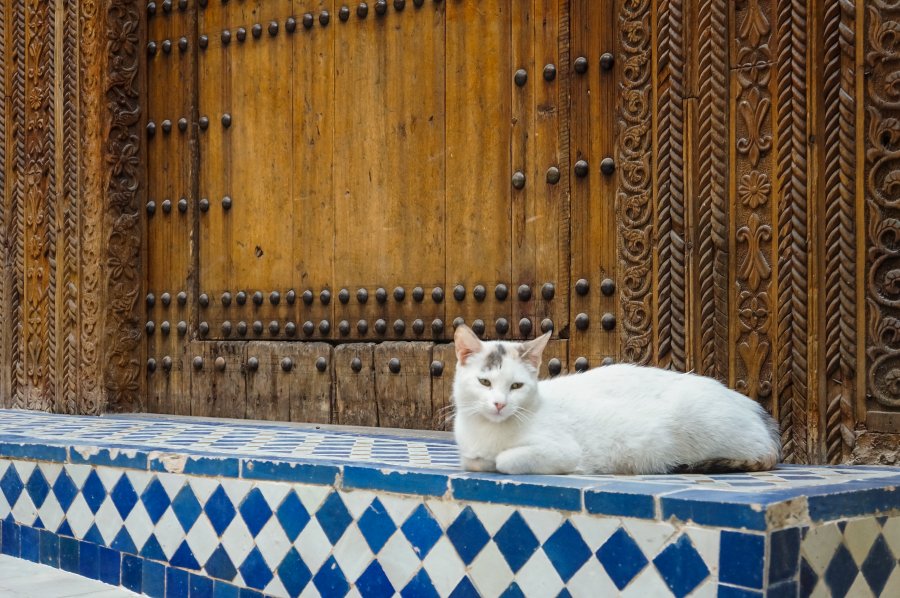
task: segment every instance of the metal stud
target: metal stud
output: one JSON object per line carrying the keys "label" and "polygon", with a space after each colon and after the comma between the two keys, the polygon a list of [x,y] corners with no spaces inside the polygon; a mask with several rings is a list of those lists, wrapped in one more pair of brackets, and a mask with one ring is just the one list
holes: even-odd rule
{"label": "metal stud", "polygon": [[553,358],[548,361],[548,370],[551,376],[556,376],[560,374],[562,367],[561,361],[557,358]]}
{"label": "metal stud", "polygon": [[575,319],[575,324],[577,329],[581,331],[586,330],[589,326],[589,316],[585,313],[579,313]]}
{"label": "metal stud", "polygon": [[518,171],[513,174],[512,179],[512,185],[516,190],[520,190],[524,188],[526,183],[526,179],[525,175],[520,171]]}
{"label": "metal stud", "polygon": [[354,357],[350,362],[350,366],[352,371],[357,373],[361,371],[362,367],[362,361],[358,357]]}
{"label": "metal stud", "polygon": [[179,321],[176,327],[177,332],[179,336],[183,336],[187,331],[187,325],[185,321]]}
{"label": "metal stud", "polygon": [[611,296],[614,294],[616,285],[614,281],[610,278],[606,278],[601,282],[600,287],[601,292],[605,296]]}
{"label": "metal stud", "polygon": [[262,292],[258,291],[257,291],[253,293],[252,299],[253,303],[258,306],[262,305],[263,301],[263,296]]}
{"label": "metal stud", "polygon": [[209,331],[209,325],[208,323],[204,321],[205,322],[200,322],[198,329],[201,337],[204,337],[208,335]]}
{"label": "metal stud", "polygon": [[150,308],[152,308],[155,304],[156,299],[154,294],[150,293],[146,295],[146,305]]}
{"label": "metal stud", "polygon": [[390,358],[388,365],[390,372],[396,374],[400,372],[401,368],[401,361],[397,358]]}
{"label": "metal stud", "polygon": [[222,198],[221,204],[224,210],[227,211],[232,207],[232,199],[230,196],[226,196]]}
{"label": "metal stud", "polygon": [[183,117],[178,120],[178,127],[181,132],[182,132],[186,131],[188,123],[186,118]]}
{"label": "metal stud", "polygon": [[236,329],[239,335],[243,336],[247,336],[246,335],[248,331],[248,326],[246,322],[244,321],[239,321],[237,325]]}
{"label": "metal stud", "polygon": [[502,283],[497,285],[496,286],[494,292],[496,299],[500,301],[504,301],[507,299],[509,292],[508,286]]}
{"label": "metal stud", "polygon": [[518,326],[519,330],[522,335],[527,336],[531,334],[533,327],[531,320],[527,318],[523,318],[519,320]]}
{"label": "metal stud", "polygon": [[368,291],[363,288],[359,288],[356,294],[357,301],[361,304],[365,304],[368,300]]}
{"label": "metal stud", "polygon": [[466,294],[466,288],[462,285],[456,285],[453,291],[453,295],[456,301],[464,301]]}
{"label": "metal stud", "polygon": [[201,198],[199,201],[199,207],[200,211],[204,213],[208,212],[210,204],[208,198]]}
{"label": "metal stud", "polygon": [[170,293],[166,292],[164,292],[160,297],[162,304],[166,307],[168,307],[171,303],[171,297]]}
{"label": "metal stud", "polygon": [[422,6],[424,2],[424,0],[413,0],[413,3],[416,8],[418,8]]}
{"label": "metal stud", "polygon": [[180,213],[186,213],[186,212],[188,208],[188,203],[186,198],[181,198],[178,203],[178,209]]}
{"label": "metal stud", "polygon": [[551,319],[546,318],[541,321],[541,329],[542,333],[546,333],[554,330],[554,325]]}
{"label": "metal stud", "polygon": [[422,319],[415,319],[412,324],[412,329],[415,335],[423,335],[425,327]]}
{"label": "metal stud", "polygon": [[156,14],[157,6],[155,2],[149,2],[147,5],[147,11],[148,15],[152,16]]}
{"label": "metal stud", "polygon": [[246,304],[247,298],[247,293],[244,291],[239,291],[236,295],[236,300],[237,304],[242,306]]}
{"label": "metal stud", "polygon": [[165,0],[162,4],[162,6],[164,13],[170,13],[172,9],[172,4],[171,0]]}
{"label": "metal stud", "polygon": [[251,33],[254,38],[255,39],[259,39],[261,37],[262,29],[261,24],[257,23],[255,23],[251,28]]}
{"label": "metal stud", "polygon": [[368,330],[368,324],[366,320],[359,320],[357,324],[357,331],[362,335],[363,335],[367,334]]}
{"label": "metal stud", "polygon": [[193,366],[195,370],[202,370],[204,363],[204,362],[203,358],[199,356],[195,356],[193,359]]}
{"label": "metal stud", "polygon": [[612,69],[614,65],[615,61],[615,56],[611,53],[607,52],[602,54],[600,58],[600,65],[602,69],[608,71]]}
{"label": "metal stud", "polygon": [[532,297],[532,290],[530,286],[523,284],[518,287],[517,292],[517,296],[520,301],[529,301]]}
{"label": "metal stud", "polygon": [[145,329],[146,333],[148,336],[152,336],[154,334],[155,330],[155,323],[152,321],[148,321],[145,325]]}
{"label": "metal stud", "polygon": [[608,176],[614,173],[615,169],[615,163],[614,159],[610,157],[606,157],[601,161],[600,168],[601,173]]}
{"label": "metal stud", "polygon": [[280,293],[277,291],[272,291],[269,296],[269,301],[271,305],[279,305],[281,298]]}
{"label": "metal stud", "polygon": [[305,305],[310,305],[312,304],[314,299],[313,296],[312,292],[309,290],[307,290],[302,293],[302,299]]}
{"label": "metal stud", "polygon": [[442,334],[444,330],[444,322],[440,319],[436,319],[432,321],[431,327],[433,334],[438,335]]}
{"label": "metal stud", "polygon": [[277,336],[280,331],[280,325],[278,321],[274,320],[271,320],[268,326],[269,333],[273,336]]}
{"label": "metal stud", "polygon": [[515,84],[519,87],[523,87],[527,83],[528,75],[527,71],[524,69],[518,69],[514,75],[514,80]]}
{"label": "metal stud", "polygon": [[186,305],[187,299],[187,293],[183,291],[182,291],[177,294],[177,300],[178,304],[182,306]]}
{"label": "metal stud", "polygon": [[316,369],[320,372],[322,372],[326,371],[327,367],[327,360],[323,357],[318,357],[315,364],[316,365]]}
{"label": "metal stud", "polygon": [[320,300],[323,305],[327,305],[330,304],[331,298],[331,292],[327,289],[323,289],[320,294]]}
{"label": "metal stud", "polygon": [[615,316],[611,313],[607,313],[602,316],[601,321],[602,328],[606,331],[611,331],[615,328],[616,320]]}
{"label": "metal stud", "polygon": [[348,289],[342,288],[338,293],[338,298],[341,304],[348,304],[350,297]]}
{"label": "metal stud", "polygon": [[247,361],[247,367],[249,371],[254,372],[258,371],[259,365],[259,361],[257,357],[251,356]]}
{"label": "metal stud", "polygon": [[509,330],[509,321],[505,318],[498,318],[495,323],[495,330],[500,334],[506,334]]}
{"label": "metal stud", "polygon": [[281,360],[281,369],[285,372],[290,372],[293,368],[293,363],[292,358],[286,357]]}
{"label": "metal stud", "polygon": [[404,288],[397,286],[393,291],[393,296],[396,302],[401,302],[405,299],[406,293]]}
{"label": "metal stud", "polygon": [[436,360],[432,362],[430,368],[431,375],[434,377],[441,377],[444,369],[444,364],[440,361]]}
{"label": "metal stud", "polygon": [[148,55],[152,57],[156,54],[157,50],[157,43],[153,41],[152,41],[147,44],[147,51]]}
{"label": "metal stud", "polygon": [[187,0],[179,0],[178,5],[179,10],[181,11],[185,11],[187,7]]}
{"label": "metal stud", "polygon": [[164,356],[162,360],[162,366],[164,371],[168,372],[171,370],[172,366],[172,360],[170,356]]}
{"label": "metal stud", "polygon": [[589,292],[590,286],[589,282],[583,278],[577,281],[575,285],[575,289],[577,294],[581,296],[585,295]]}
{"label": "metal stud", "polygon": [[472,324],[472,330],[479,336],[483,335],[485,331],[485,325],[484,321],[480,319],[476,319]]}
{"label": "metal stud", "polygon": [[161,48],[162,46],[162,51],[166,54],[170,54],[172,49],[172,41],[167,39],[162,42]]}
{"label": "metal stud", "polygon": [[417,302],[422,302],[424,299],[424,289],[418,286],[413,289],[412,294],[413,300]]}
{"label": "metal stud", "polygon": [[405,8],[405,0],[394,0],[393,5],[396,11],[400,12],[401,11]]}
{"label": "metal stud", "polygon": [[201,49],[206,49],[208,46],[208,36],[205,34],[201,35],[200,35],[198,40],[198,44]]}
{"label": "metal stud", "polygon": [[226,113],[221,117],[221,121],[222,125],[226,128],[229,128],[232,122],[232,118],[230,114]]}
{"label": "metal stud", "polygon": [[441,303],[444,299],[444,293],[443,289],[439,287],[435,287],[432,292],[432,298],[435,303]]}
{"label": "metal stud", "polygon": [[329,320],[322,320],[319,324],[319,330],[322,335],[328,335],[330,332],[330,328],[331,328]]}
{"label": "metal stud", "polygon": [[203,307],[207,307],[209,304],[209,296],[205,293],[204,293],[199,296],[198,300],[199,304]]}
{"label": "metal stud", "polygon": [[246,39],[247,32],[245,27],[239,27],[236,32],[236,37],[239,43],[240,42],[244,42]]}
{"label": "metal stud", "polygon": [[385,14],[387,9],[387,4],[386,0],[377,0],[375,4],[375,10],[377,15],[381,16]]}
{"label": "metal stud", "polygon": [[171,120],[167,119],[166,119],[162,121],[161,126],[163,132],[167,134],[171,132],[172,125]]}
{"label": "metal stud", "polygon": [[589,367],[589,363],[586,357],[581,356],[576,359],[575,364],[575,368],[576,372],[583,372],[587,371]]}
{"label": "metal stud", "polygon": [[474,298],[478,301],[483,301],[486,296],[486,288],[481,284],[475,286],[473,290],[473,294]]}
{"label": "metal stud", "polygon": [[560,169],[552,165],[546,172],[546,182],[549,184],[554,185],[558,183],[561,177]]}
{"label": "metal stud", "polygon": [[357,11],[357,16],[362,19],[365,19],[368,13],[368,6],[365,2],[358,4]]}
{"label": "metal stud", "polygon": [[557,71],[556,66],[552,64],[546,64],[543,70],[543,77],[547,82],[551,82],[556,79]]}
{"label": "metal stud", "polygon": [[275,37],[278,34],[279,26],[278,22],[273,20],[268,25],[268,32],[271,37]]}
{"label": "metal stud", "polygon": [[222,44],[226,46],[230,43],[231,39],[231,32],[227,29],[222,31],[221,36],[220,35]]}
{"label": "metal stud", "polygon": [[160,326],[160,330],[164,335],[168,335],[170,332],[170,323],[167,321],[163,321]]}
{"label": "metal stud", "polygon": [[285,326],[285,334],[289,337],[295,337],[297,329],[295,322],[288,322]]}
{"label": "metal stud", "polygon": [[155,136],[156,130],[156,125],[154,122],[150,121],[146,126],[148,137],[152,137]]}
{"label": "metal stud", "polygon": [[574,169],[575,176],[579,178],[584,178],[589,172],[589,166],[586,160],[578,160],[575,164]]}
{"label": "metal stud", "polygon": [[178,45],[181,52],[185,52],[187,50],[188,46],[188,41],[186,37],[181,37],[179,40]]}
{"label": "metal stud", "polygon": [[168,215],[171,211],[171,200],[167,199],[166,199],[162,202],[162,206],[163,212]]}
{"label": "metal stud", "polygon": [[215,366],[216,370],[221,372],[226,370],[226,362],[224,358],[225,357],[220,356],[216,358],[215,362]]}
{"label": "metal stud", "polygon": [[606,366],[615,364],[615,360],[611,357],[608,356],[602,359],[601,366]]}
{"label": "metal stud", "polygon": [[253,332],[257,335],[261,335],[263,331],[263,325],[261,321],[258,320],[253,322],[252,327]]}
{"label": "metal stud", "polygon": [[555,295],[555,285],[551,283],[547,283],[542,286],[541,293],[544,300],[549,301],[553,299]]}
{"label": "metal stud", "polygon": [[303,325],[303,331],[306,336],[310,336],[314,333],[315,329],[314,323],[310,321],[306,321]]}
{"label": "metal stud", "polygon": [[405,323],[402,319],[397,319],[393,324],[393,328],[396,334],[403,335],[405,331],[406,327]]}
{"label": "metal stud", "polygon": [[232,323],[229,321],[224,321],[221,326],[221,330],[223,335],[226,337],[230,336],[232,332]]}
{"label": "metal stud", "polygon": [[387,299],[387,293],[386,289],[382,288],[378,288],[376,291],[376,299],[378,303],[385,303]]}
{"label": "metal stud", "polygon": [[311,29],[314,24],[314,16],[310,13],[305,13],[302,18],[302,22],[305,29]]}
{"label": "metal stud", "polygon": [[581,56],[581,57],[576,58],[573,64],[575,72],[579,74],[584,74],[588,69],[588,62],[585,57]]}
{"label": "metal stud", "polygon": [[155,372],[157,365],[156,360],[153,358],[149,358],[147,362],[147,366],[148,372],[152,373]]}
{"label": "metal stud", "polygon": [[341,336],[345,336],[349,335],[350,331],[350,325],[349,321],[345,320],[341,320],[338,325],[338,329]]}
{"label": "metal stud", "polygon": [[386,333],[387,327],[386,321],[383,319],[377,319],[374,326],[376,333],[382,335]]}
{"label": "metal stud", "polygon": [[350,12],[348,7],[346,6],[342,6],[339,11],[339,17],[342,22],[346,22],[349,18]]}
{"label": "metal stud", "polygon": [[156,209],[156,203],[152,200],[151,200],[147,202],[146,207],[147,214],[151,216],[155,213]]}
{"label": "metal stud", "polygon": [[296,31],[296,27],[297,23],[295,17],[288,17],[285,22],[285,28],[288,33],[293,33]]}
{"label": "metal stud", "polygon": [[330,22],[330,13],[327,11],[322,11],[319,16],[319,22],[322,27],[326,27]]}
{"label": "metal stud", "polygon": [[296,294],[295,290],[292,289],[287,292],[286,296],[286,300],[289,305],[294,305],[296,301]]}
{"label": "metal stud", "polygon": [[202,116],[201,118],[200,116],[198,123],[201,130],[205,130],[208,128],[209,122],[209,118],[206,116]]}

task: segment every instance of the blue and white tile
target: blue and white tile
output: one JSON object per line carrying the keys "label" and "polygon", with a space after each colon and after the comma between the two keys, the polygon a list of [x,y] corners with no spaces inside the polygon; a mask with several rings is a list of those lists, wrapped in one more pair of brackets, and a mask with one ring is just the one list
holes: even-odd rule
{"label": "blue and white tile", "polygon": [[866,517],[864,518],[852,519],[846,522],[846,526],[843,531],[843,541],[857,565],[861,565],[868,555],[875,541],[881,533],[881,526],[874,517]]}
{"label": "blue and white tile", "polygon": [[495,542],[488,542],[475,558],[469,567],[470,575],[474,584],[483,595],[490,596],[499,596],[509,585],[514,580],[514,575]]}
{"label": "blue and white tile", "polygon": [[221,543],[232,562],[237,567],[244,562],[254,545],[254,540],[244,520],[240,517],[235,517],[234,519],[221,536]]}
{"label": "blue and white tile", "polygon": [[444,530],[450,527],[456,520],[459,516],[464,506],[456,501],[444,499],[429,499],[425,502],[429,510],[434,516]]}
{"label": "blue and white tile", "polygon": [[621,596],[628,598],[645,598],[651,596],[671,596],[672,594],[659,572],[651,565],[644,568],[621,592]]}
{"label": "blue and white tile", "polygon": [[515,574],[516,583],[524,590],[527,596],[557,596],[565,586],[553,565],[542,550],[537,550]]}
{"label": "blue and white tile", "polygon": [[603,596],[617,596],[620,592],[601,563],[595,558],[591,558],[572,576],[566,586],[574,597]]}
{"label": "blue and white tile", "polygon": [[721,531],[717,529],[696,527],[687,527],[683,530],[690,538],[695,549],[702,559],[709,571],[710,576],[714,578],[718,578]]}
{"label": "blue and white tile", "polygon": [[515,510],[515,508],[507,505],[503,505],[488,503],[473,503],[471,506],[481,524],[482,524],[489,535],[493,537],[508,520]]}
{"label": "blue and white tile", "polygon": [[94,515],[84,498],[83,494],[79,493],[73,501],[66,514],[66,521],[77,539],[83,539],[94,522]]}
{"label": "blue and white tile", "polygon": [[349,582],[355,581],[366,569],[375,556],[370,549],[368,544],[355,523],[350,525],[334,547],[332,553]]}
{"label": "blue and white tile", "polygon": [[27,491],[23,491],[14,505],[11,510],[13,516],[18,523],[29,526],[33,525],[38,516],[37,509]]}
{"label": "blue and white tile", "polygon": [[118,510],[115,505],[111,496],[107,496],[96,513],[95,522],[102,536],[106,546],[111,546],[118,533],[122,529],[124,522]]}
{"label": "blue and white tile", "polygon": [[60,505],[59,501],[56,497],[55,493],[51,491],[40,508],[38,510],[38,514],[45,529],[54,532],[58,529],[60,525],[65,518],[65,514]]}
{"label": "blue and white tile", "polygon": [[436,589],[441,596],[449,596],[462,578],[466,573],[466,568],[452,544],[446,536],[442,536],[435,544],[423,561],[423,566],[429,575]]}
{"label": "blue and white tile", "polygon": [[179,547],[185,538],[185,533],[172,507],[169,507],[157,523],[154,530],[154,535],[159,543],[167,559],[171,559],[175,552]]}
{"label": "blue and white tile", "polygon": [[378,496],[381,503],[395,524],[400,527],[419,506],[424,503],[419,499],[414,499],[392,494],[383,494]]}
{"label": "blue and white tile", "polygon": [[395,532],[387,542],[379,553],[378,559],[386,575],[395,589],[401,589],[407,584],[421,565],[421,561],[409,542],[401,532]]}
{"label": "blue and white tile", "polygon": [[272,517],[263,527],[260,531],[255,540],[256,546],[271,569],[274,570],[278,567],[291,548],[291,543],[283,529],[283,527],[276,517]]}
{"label": "blue and white tile", "polygon": [[220,485],[220,480],[216,478],[209,478],[197,476],[190,476],[188,481],[193,492],[199,502],[203,505],[205,505],[210,496]]}
{"label": "blue and white tile", "polygon": [[[592,553],[596,552],[622,525],[622,519],[584,515],[574,515],[569,519],[578,531]],[[562,514],[553,511],[546,512],[557,516],[556,528],[550,529],[555,517],[545,516],[530,517],[528,512],[523,510],[523,515],[542,544],[562,522]],[[548,524],[542,526],[542,522]]]}
{"label": "blue and white tile", "polygon": [[895,516],[887,519],[883,526],[883,535],[886,542],[892,551],[894,555],[900,558],[900,516]]}
{"label": "blue and white tile", "polygon": [[836,523],[823,524],[809,529],[801,545],[801,553],[817,575],[821,576],[830,563],[838,547],[842,541],[842,534]]}
{"label": "blue and white tile", "polygon": [[303,561],[312,572],[318,571],[328,558],[332,547],[330,542],[316,519],[312,518],[307,524],[298,536],[293,545],[297,550]]}
{"label": "blue and white tile", "polygon": [[663,548],[677,533],[676,528],[667,522],[653,521],[646,521],[637,519],[623,518],[621,523],[641,549],[644,554],[649,556],[658,554]]}
{"label": "blue and white tile", "polygon": [[328,486],[319,486],[307,484],[295,484],[294,489],[303,505],[307,510],[311,514],[316,512],[328,496],[334,490]]}
{"label": "blue and white tile", "polygon": [[350,513],[354,520],[358,520],[366,510],[372,503],[376,496],[374,492],[362,490],[355,490],[351,491],[343,491],[339,493],[345,506]]}
{"label": "blue and white tile", "polygon": [[142,549],[154,530],[154,525],[145,508],[141,502],[138,502],[134,508],[125,519],[124,523],[124,527],[138,551]]}
{"label": "blue and white tile", "polygon": [[219,544],[219,539],[215,531],[206,514],[201,514],[186,536],[186,540],[194,556],[200,564],[204,564],[209,558]]}

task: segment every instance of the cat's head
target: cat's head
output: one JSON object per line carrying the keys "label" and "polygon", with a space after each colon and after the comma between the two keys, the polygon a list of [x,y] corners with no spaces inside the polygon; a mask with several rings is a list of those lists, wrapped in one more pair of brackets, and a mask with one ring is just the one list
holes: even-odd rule
{"label": "cat's head", "polygon": [[511,418],[525,420],[536,406],[538,374],[543,352],[550,337],[550,332],[529,342],[481,341],[470,328],[461,324],[455,331],[454,339],[457,358],[457,365],[454,384],[454,402],[457,413],[464,416],[478,415],[494,422],[501,422]]}

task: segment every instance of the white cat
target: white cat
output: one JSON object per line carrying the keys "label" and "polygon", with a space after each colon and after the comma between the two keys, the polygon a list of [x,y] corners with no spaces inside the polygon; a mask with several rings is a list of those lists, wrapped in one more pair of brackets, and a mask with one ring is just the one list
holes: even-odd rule
{"label": "white cat", "polygon": [[759,404],[710,378],[633,365],[613,365],[538,382],[537,373],[550,333],[525,343],[482,341],[464,324],[455,330],[455,345],[458,362],[453,388],[454,430],[464,469],[472,471],[495,471],[507,474],[663,474],[673,472],[761,471],[773,468],[780,459],[780,442],[776,424]]}

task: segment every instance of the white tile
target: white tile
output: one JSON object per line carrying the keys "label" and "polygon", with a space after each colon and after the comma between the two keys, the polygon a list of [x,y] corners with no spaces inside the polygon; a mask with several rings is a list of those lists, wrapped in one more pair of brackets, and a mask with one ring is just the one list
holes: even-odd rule
{"label": "white tile", "polygon": [[801,552],[816,573],[821,576],[831,561],[842,538],[841,532],[834,522],[809,529],[801,545]]}
{"label": "white tile", "polygon": [[593,598],[603,596],[617,596],[619,591],[598,560],[591,557],[568,582],[567,587],[574,598]]}
{"label": "white tile", "polygon": [[338,493],[354,520],[358,520],[376,497],[375,493],[363,490],[356,490],[347,492],[342,491]]}
{"label": "white tile", "polygon": [[642,570],[621,592],[621,596],[639,598],[646,598],[652,596],[672,596],[671,592],[656,569],[651,563]]}
{"label": "white tile", "polygon": [[900,567],[895,566],[892,572],[888,578],[884,588],[883,589],[881,595],[886,597],[893,596],[900,596]]}
{"label": "white tile", "polygon": [[498,505],[487,503],[472,503],[472,507],[479,520],[485,528],[489,535],[493,537],[506,522],[515,510],[512,506]]}
{"label": "white tile", "polygon": [[720,530],[707,528],[686,527],[685,530],[710,572],[711,576],[718,578],[720,536]]}
{"label": "white tile", "polygon": [[154,474],[147,471],[131,470],[127,470],[125,474],[129,479],[136,494],[140,496],[144,491],[152,479]]}
{"label": "white tile", "polygon": [[229,478],[225,478],[221,480],[221,485],[226,494],[231,501],[233,505],[240,505],[245,497],[249,492],[253,485],[252,483],[247,481]]}
{"label": "white tile", "polygon": [[299,598],[321,598],[321,595],[318,591],[314,584],[310,581],[301,593]]}
{"label": "white tile", "polygon": [[11,464],[11,461],[3,459],[1,460],[0,461],[0,478],[1,478],[5,475],[6,471]]}
{"label": "white tile", "polygon": [[489,597],[499,596],[509,585],[513,580],[513,573],[495,543],[492,541],[487,544],[470,565],[469,569],[470,577],[482,596]]}
{"label": "white tile", "polygon": [[24,525],[31,526],[37,517],[37,510],[33,502],[28,494],[27,490],[23,490],[11,511],[14,518],[17,522]]}
{"label": "white tile", "polygon": [[246,525],[241,517],[235,517],[223,533],[221,539],[222,544],[235,566],[240,566],[254,546],[253,538]]}
{"label": "white tile", "polygon": [[[592,553],[597,551],[616,531],[621,525],[621,520],[613,517],[600,517],[588,515],[575,515],[571,517],[571,521],[575,528],[580,532],[582,537],[590,549]],[[541,540],[542,543],[546,540]]]}
{"label": "white tile", "polygon": [[266,587],[263,592],[268,596],[273,596],[277,598],[290,598],[289,594],[277,574]]}
{"label": "white tile", "polygon": [[294,542],[294,546],[297,550],[303,561],[314,575],[327,559],[331,552],[332,546],[317,520],[313,518],[305,527]]}
{"label": "white tile", "polygon": [[14,460],[13,463],[17,473],[22,480],[23,484],[27,482],[31,475],[37,464],[36,462],[26,461],[20,461]]}
{"label": "white tile", "polygon": [[402,533],[395,533],[388,541],[380,552],[378,559],[386,575],[395,588],[399,589],[404,587],[420,567],[421,561]]}
{"label": "white tile", "polygon": [[97,473],[107,493],[111,492],[123,474],[123,470],[118,468],[102,467],[97,467]]}
{"label": "white tile", "polygon": [[171,559],[175,552],[184,540],[186,535],[174,512],[170,506],[157,523],[154,530],[154,534],[162,549],[167,558]]}
{"label": "white tile", "polygon": [[443,530],[449,528],[459,515],[462,509],[462,505],[453,500],[445,499],[431,499],[426,501],[426,505],[439,523]]}
{"label": "white tile", "polygon": [[843,540],[845,545],[853,557],[857,565],[861,566],[868,554],[875,540],[881,531],[881,527],[874,517],[865,517],[848,521],[843,534]]}
{"label": "white tile", "polygon": [[138,550],[140,551],[153,531],[154,526],[142,503],[138,502],[126,518],[124,523],[125,527]]}
{"label": "white tile", "polygon": [[394,523],[398,527],[402,526],[416,508],[424,503],[421,499],[413,499],[401,496],[389,494],[381,494],[379,498]]}
{"label": "white tile", "polygon": [[302,484],[297,484],[293,487],[296,492],[301,502],[310,514],[314,514],[327,496],[333,489],[329,486],[321,486]]}
{"label": "white tile", "polygon": [[188,533],[186,538],[191,550],[199,563],[205,563],[215,550],[219,542],[218,537],[208,518],[205,514],[201,514],[194,525]]}
{"label": "white tile", "polygon": [[44,502],[38,512],[41,520],[47,530],[55,532],[65,517],[65,515],[55,495],[51,492],[47,496]]}
{"label": "white tile", "polygon": [[847,593],[847,596],[855,598],[875,598],[873,592],[861,573],[856,576],[855,582],[850,587]]}
{"label": "white tile", "polygon": [[83,464],[67,464],[65,467],[65,471],[70,477],[75,485],[79,490],[82,489],[85,482],[92,469],[91,465]]}
{"label": "white tile", "polygon": [[888,519],[883,526],[883,535],[886,542],[896,558],[900,559],[900,516],[896,516]]}
{"label": "white tile", "polygon": [[374,556],[356,524],[352,524],[334,547],[333,554],[348,581],[355,582],[373,560]]}
{"label": "white tile", "polygon": [[[38,466],[50,486],[54,484],[59,474],[62,470],[63,465],[59,463],[41,462]],[[0,477],[2,477],[2,473],[0,473]]]}
{"label": "white tile", "polygon": [[66,519],[70,527],[77,538],[82,539],[93,523],[93,515],[84,499],[82,494],[79,493],[74,499],[67,512]]}
{"label": "white tile", "polygon": [[557,596],[565,585],[556,570],[550,562],[543,550],[537,550],[515,575],[515,580],[521,589],[528,598],[540,598],[546,596]]}
{"label": "white tile", "polygon": [[286,483],[270,482],[258,482],[255,487],[260,491],[272,511],[276,511],[285,497],[291,489],[290,485]]}
{"label": "white tile", "polygon": [[116,536],[123,526],[123,521],[111,498],[108,496],[101,505],[95,517],[95,522],[107,546],[111,545]]}
{"label": "white tile", "polygon": [[676,532],[675,528],[671,525],[665,522],[655,521],[645,521],[636,519],[624,518],[622,521],[623,526],[636,542],[647,557],[652,560],[668,542]]}
{"label": "white tile", "polygon": [[450,541],[446,536],[442,536],[437,542],[422,563],[440,596],[449,596],[465,574],[466,570],[464,564]]}
{"label": "white tile", "polygon": [[174,500],[187,480],[184,475],[161,472],[156,476],[159,481],[165,490],[170,500]]}
{"label": "white tile", "polygon": [[196,476],[191,476],[187,479],[195,496],[202,505],[205,505],[207,501],[212,494],[219,486],[219,480],[215,478],[208,478]]}
{"label": "white tile", "polygon": [[256,538],[256,545],[266,562],[272,570],[276,569],[290,549],[291,543],[283,530],[281,524],[276,517],[271,517],[260,531]]}

